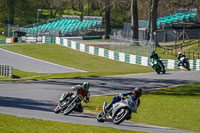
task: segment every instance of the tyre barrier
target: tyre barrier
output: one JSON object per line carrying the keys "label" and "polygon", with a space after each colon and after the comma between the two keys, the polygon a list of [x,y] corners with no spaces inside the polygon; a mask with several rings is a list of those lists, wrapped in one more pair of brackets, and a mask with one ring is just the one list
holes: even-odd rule
{"label": "tyre barrier", "polygon": [[5,65],[0,65],[0,75],[3,76],[11,77],[12,79],[13,75],[13,67]]}

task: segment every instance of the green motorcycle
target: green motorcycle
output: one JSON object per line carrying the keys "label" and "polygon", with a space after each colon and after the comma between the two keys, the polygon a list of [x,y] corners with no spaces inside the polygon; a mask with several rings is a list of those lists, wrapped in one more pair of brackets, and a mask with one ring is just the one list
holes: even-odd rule
{"label": "green motorcycle", "polygon": [[153,69],[158,73],[156,74],[160,74],[162,72],[164,75],[166,71],[164,66],[162,65],[160,60],[156,59],[150,59],[150,64]]}

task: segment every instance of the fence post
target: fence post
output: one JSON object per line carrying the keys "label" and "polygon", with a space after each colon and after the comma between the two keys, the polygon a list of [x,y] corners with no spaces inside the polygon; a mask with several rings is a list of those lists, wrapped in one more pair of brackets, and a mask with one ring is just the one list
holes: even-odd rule
{"label": "fence post", "polygon": [[165,48],[163,48],[163,54],[165,54]]}
{"label": "fence post", "polygon": [[194,59],[194,51],[193,53],[193,61]]}
{"label": "fence post", "polygon": [[175,49],[175,56],[177,56],[177,49]]}
{"label": "fence post", "polygon": [[190,58],[190,51],[188,52],[189,54],[189,60]]}

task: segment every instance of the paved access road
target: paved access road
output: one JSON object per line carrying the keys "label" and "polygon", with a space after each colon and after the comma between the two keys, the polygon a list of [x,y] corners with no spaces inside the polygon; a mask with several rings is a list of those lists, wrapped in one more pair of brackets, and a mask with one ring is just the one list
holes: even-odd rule
{"label": "paved access road", "polygon": [[28,72],[45,73],[62,73],[79,72],[84,72],[84,71],[68,67],[55,64],[45,61],[40,60],[30,57],[16,53],[5,50],[0,48],[0,65],[8,65],[20,70]]}
{"label": "paved access road", "polygon": [[200,71],[176,71],[172,72],[168,72],[163,75],[157,75],[156,73],[140,74],[119,76],[101,77],[85,78],[65,79],[49,80],[37,81],[15,82],[9,82],[0,83],[0,113],[10,114],[25,117],[38,118],[40,119],[57,121],[75,123],[93,125],[102,126],[106,126],[116,128],[132,130],[144,131],[156,133],[187,133],[188,131],[173,130],[166,128],[145,125],[133,123],[127,123],[125,122],[117,126],[112,124],[108,122],[104,123],[100,123],[96,122],[95,116],[87,114],[83,114],[74,113],[68,116],[65,116],[61,114],[54,114],[53,111],[60,96],[64,92],[71,91],[71,86],[77,84],[81,83],[84,81],[89,81],[91,84],[91,95],[102,95],[113,94],[122,92],[130,90],[133,87],[139,86],[144,88],[144,90],[148,90],[167,87],[185,84],[197,82],[200,82]]}

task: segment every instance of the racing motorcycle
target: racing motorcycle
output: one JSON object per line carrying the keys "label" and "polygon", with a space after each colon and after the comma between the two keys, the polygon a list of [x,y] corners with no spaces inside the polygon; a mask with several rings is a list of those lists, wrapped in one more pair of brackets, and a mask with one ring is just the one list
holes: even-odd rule
{"label": "racing motorcycle", "polygon": [[114,104],[113,105],[110,109],[106,111],[105,108],[107,105],[107,104],[105,101],[102,108],[102,110],[97,116],[97,118],[96,116],[98,122],[111,121],[115,124],[119,124],[125,120],[127,120],[131,119],[131,116],[132,112],[136,113],[137,111],[137,104],[138,102],[135,103],[132,99],[131,96],[127,97],[126,99],[122,100],[121,101]]}
{"label": "racing motorcycle", "polygon": [[55,113],[63,112],[64,115],[67,115],[78,108],[78,106],[83,100],[84,99],[82,95],[78,94],[74,94],[70,97],[66,97],[66,94],[62,94],[62,96],[60,98],[59,102],[57,106],[54,110]]}
{"label": "racing motorcycle", "polygon": [[189,72],[190,70],[189,62],[187,57],[183,56],[184,57],[181,57],[179,61],[180,61],[180,66],[181,66],[188,70]]}
{"label": "racing motorcycle", "polygon": [[150,64],[153,69],[158,73],[156,74],[160,74],[162,72],[164,75],[166,71],[165,68],[166,67],[163,67],[159,61],[155,59],[150,59]]}

